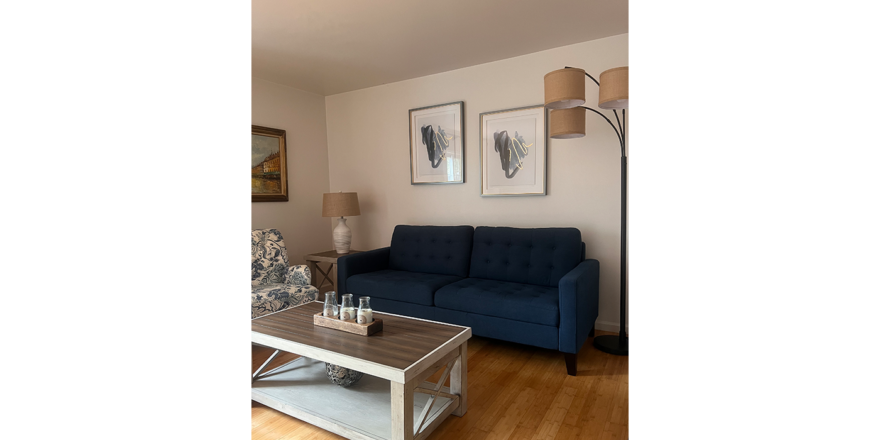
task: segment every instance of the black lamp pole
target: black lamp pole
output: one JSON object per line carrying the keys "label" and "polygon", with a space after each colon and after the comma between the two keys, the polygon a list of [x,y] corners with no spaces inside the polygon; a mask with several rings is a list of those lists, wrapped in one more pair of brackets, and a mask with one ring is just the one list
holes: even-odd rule
{"label": "black lamp pole", "polygon": [[[626,332],[626,304],[627,282],[627,162],[625,136],[626,110],[622,109],[623,124],[615,109],[613,110],[618,126],[616,127],[605,115],[594,109],[583,106],[582,107],[603,117],[616,133],[620,144],[621,156],[621,234],[620,265],[620,330],[618,336],[608,335],[596,336],[592,344],[599,350],[610,354],[628,356],[628,338]],[[585,72],[588,77],[599,86],[599,82],[589,74]]]}

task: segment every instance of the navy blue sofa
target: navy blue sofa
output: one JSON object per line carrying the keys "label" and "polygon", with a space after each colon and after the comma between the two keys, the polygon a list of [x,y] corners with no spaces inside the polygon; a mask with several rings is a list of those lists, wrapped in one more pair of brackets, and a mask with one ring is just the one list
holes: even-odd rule
{"label": "navy blue sofa", "polygon": [[472,327],[473,335],[482,336],[561,351],[565,356],[568,374],[576,375],[576,354],[593,331],[598,314],[599,261],[591,259],[586,260],[579,230],[575,228],[546,228],[528,229],[497,227],[398,225],[394,230],[390,247],[344,256],[337,261],[338,294],[352,293],[354,297],[369,296],[374,310]]}

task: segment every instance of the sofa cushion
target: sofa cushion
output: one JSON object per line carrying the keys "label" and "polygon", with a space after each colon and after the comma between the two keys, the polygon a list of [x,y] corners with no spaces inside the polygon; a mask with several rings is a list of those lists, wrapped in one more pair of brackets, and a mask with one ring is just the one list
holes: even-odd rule
{"label": "sofa cushion", "polygon": [[582,248],[580,231],[575,228],[546,228],[526,229],[502,227],[481,227],[474,230],[473,247],[469,275],[470,277],[552,287],[558,287],[559,280],[581,261]]}
{"label": "sofa cushion", "polygon": [[398,301],[433,306],[434,293],[440,288],[463,278],[455,276],[392,270],[381,270],[352,276],[347,279],[347,292],[361,296],[366,296],[389,299]]}
{"label": "sofa cushion", "polygon": [[439,289],[434,296],[434,301],[437,307],[543,325],[559,326],[559,299],[558,288],[474,278],[467,278]]}
{"label": "sofa cushion", "polygon": [[397,225],[394,230],[392,237],[388,268],[394,270],[468,277],[474,230],[472,226],[423,226]]}

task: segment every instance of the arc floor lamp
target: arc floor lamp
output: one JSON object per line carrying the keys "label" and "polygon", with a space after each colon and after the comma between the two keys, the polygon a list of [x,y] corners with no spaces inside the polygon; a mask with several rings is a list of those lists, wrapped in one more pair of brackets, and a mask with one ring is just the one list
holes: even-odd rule
{"label": "arc floor lamp", "polygon": [[[603,335],[594,338],[594,346],[601,351],[617,355],[628,355],[628,338],[626,332],[627,252],[627,164],[625,131],[626,123],[626,109],[628,105],[628,66],[610,69],[601,73],[599,82],[583,69],[568,67],[548,73],[544,76],[545,107],[551,109],[550,118],[550,137],[556,139],[567,139],[583,137],[586,133],[586,110],[596,113],[604,119],[614,130],[619,140],[621,155],[621,222],[620,275],[620,328],[619,335]],[[592,80],[599,88],[599,109],[612,109],[617,123],[616,127],[606,115],[594,109],[583,106],[585,102],[585,76]],[[617,112],[618,108],[622,113],[622,124]]]}

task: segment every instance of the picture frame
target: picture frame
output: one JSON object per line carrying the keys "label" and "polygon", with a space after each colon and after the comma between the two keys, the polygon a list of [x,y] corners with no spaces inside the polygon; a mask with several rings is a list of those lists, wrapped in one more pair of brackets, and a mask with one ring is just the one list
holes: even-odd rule
{"label": "picture frame", "polygon": [[252,202],[271,202],[288,201],[288,182],[286,142],[286,134],[284,130],[252,125]]}
{"label": "picture frame", "polygon": [[418,108],[409,110],[411,185],[464,183],[465,167],[464,105],[463,101]]}
{"label": "picture frame", "polygon": [[547,156],[549,111],[542,105],[530,106],[480,113],[481,196],[517,196],[546,195]]}

